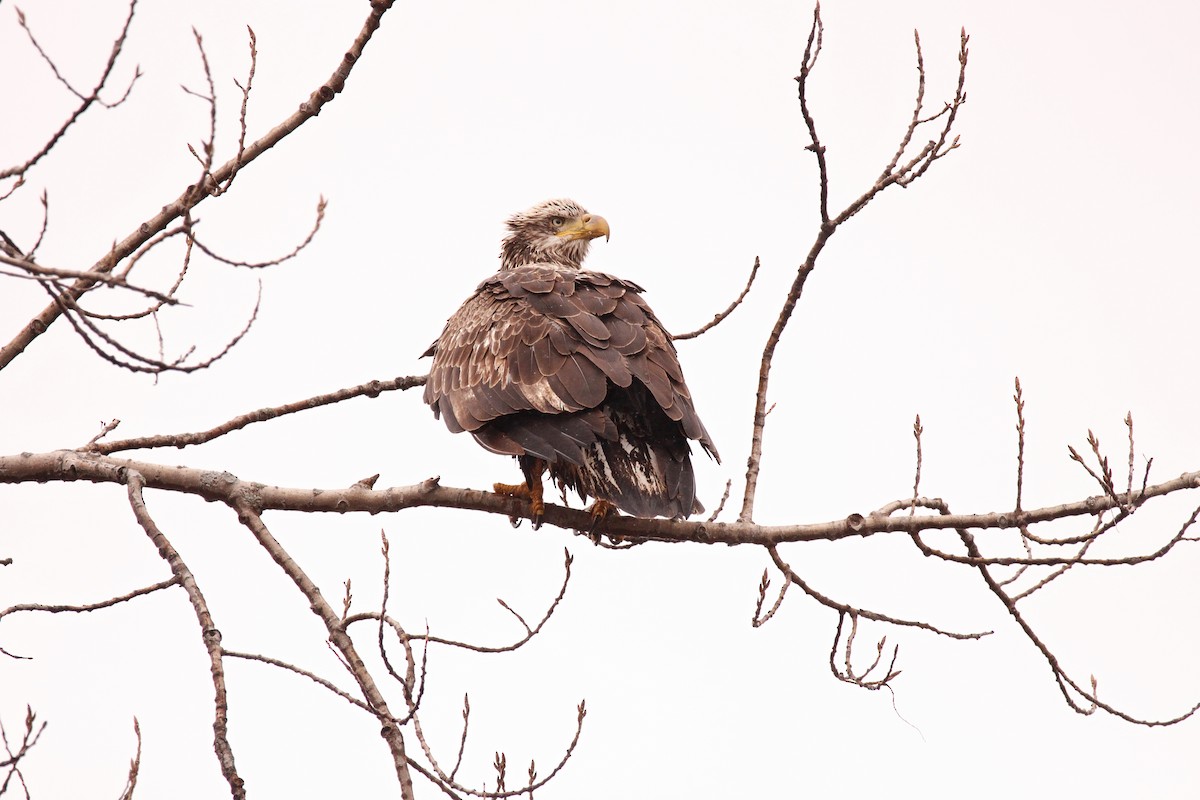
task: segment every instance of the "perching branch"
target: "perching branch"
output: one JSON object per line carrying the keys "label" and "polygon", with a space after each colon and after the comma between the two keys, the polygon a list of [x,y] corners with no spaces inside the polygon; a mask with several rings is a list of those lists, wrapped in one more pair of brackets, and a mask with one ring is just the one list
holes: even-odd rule
{"label": "perching branch", "polygon": [[[530,517],[527,501],[485,491],[441,486],[437,477],[406,486],[372,490],[362,485],[322,489],[281,487],[241,480],[230,473],[116,458],[88,452],[63,450],[0,456],[0,483],[51,482],[84,480],[97,483],[122,483],[125,470],[141,473],[148,487],[198,496],[211,501],[233,502],[251,497],[258,508],[325,513],[383,513],[419,507],[451,507],[503,516]],[[1106,511],[1120,507],[1110,496],[1094,496],[1083,499],[1019,512],[1006,511],[971,514],[897,516],[876,512],[865,516],[857,513],[829,522],[767,526],[754,523],[716,523],[610,516],[603,521],[605,535],[656,541],[768,545],[799,541],[832,540],[886,533],[912,534],[927,530],[987,529],[1006,530]],[[593,521],[588,511],[546,504],[545,523],[570,531],[588,531]],[[1141,506],[1153,499],[1200,486],[1200,470],[1148,487],[1136,497]],[[937,509],[940,500],[919,498],[918,506]],[[993,564],[1019,564],[1020,558],[990,559]],[[893,504],[908,511],[911,498]]]}

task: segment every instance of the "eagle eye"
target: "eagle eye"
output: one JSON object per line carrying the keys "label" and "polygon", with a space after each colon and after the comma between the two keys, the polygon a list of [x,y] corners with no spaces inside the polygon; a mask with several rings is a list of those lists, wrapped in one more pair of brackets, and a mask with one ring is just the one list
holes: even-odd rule
{"label": "eagle eye", "polygon": [[554,227],[562,227],[566,220],[562,217],[555,217],[551,220]]}

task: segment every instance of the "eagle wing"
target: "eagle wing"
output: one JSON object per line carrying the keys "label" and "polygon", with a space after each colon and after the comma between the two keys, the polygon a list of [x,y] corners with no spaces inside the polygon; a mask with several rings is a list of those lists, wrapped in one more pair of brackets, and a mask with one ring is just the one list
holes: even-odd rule
{"label": "eagle wing", "polygon": [[[608,394],[608,383],[627,389],[635,379],[646,387],[664,413],[718,460],[715,447],[695,411],[671,338],[641,296],[641,286],[600,273],[534,265],[505,270],[485,280],[447,323],[441,335],[425,354],[435,357],[423,397],[453,432],[470,431],[484,446],[497,452],[518,455],[537,450],[514,436],[512,427],[489,436],[488,423],[517,414],[527,418],[549,414],[568,439],[593,441],[609,421],[576,413],[598,408]],[[534,425],[530,435],[535,437],[550,425]],[[570,455],[556,446],[560,455]]]}

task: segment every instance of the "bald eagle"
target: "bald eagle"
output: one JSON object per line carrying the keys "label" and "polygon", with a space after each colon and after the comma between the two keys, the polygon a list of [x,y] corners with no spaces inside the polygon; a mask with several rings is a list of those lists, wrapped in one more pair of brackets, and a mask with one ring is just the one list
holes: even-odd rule
{"label": "bald eagle", "polygon": [[642,297],[638,284],[580,268],[592,239],[610,234],[608,222],[568,199],[549,200],[511,217],[502,243],[500,271],[484,280],[447,322],[440,336],[423,355],[434,357],[423,398],[453,433],[468,431],[487,451],[516,456],[525,478],[525,484],[495,484],[495,492],[529,499],[535,525],[544,513],[542,477],[547,470],[560,489],[574,489],[582,499],[596,498],[591,512],[599,517],[616,507],[634,516],[682,518],[704,509],[696,499],[689,438],[719,462],[718,452],[696,413],[671,338]]}

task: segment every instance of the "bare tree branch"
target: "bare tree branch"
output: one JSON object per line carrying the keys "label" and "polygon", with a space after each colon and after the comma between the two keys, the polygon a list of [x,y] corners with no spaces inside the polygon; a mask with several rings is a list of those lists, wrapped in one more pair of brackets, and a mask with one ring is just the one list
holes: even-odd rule
{"label": "bare tree branch", "polygon": [[413,800],[413,789],[403,737],[390,712],[386,701],[358,653],[340,618],[302,568],[289,556],[262,521],[260,514],[262,508],[244,495],[229,496],[226,501],[237,513],[239,522],[247,528],[304,595],[312,611],[321,619],[327,630],[330,642],[340,654],[370,706],[383,722],[380,734],[391,751],[402,796],[406,800]]}
{"label": "bare tree branch", "polygon": [[282,660],[263,655],[229,650],[223,648],[222,653],[225,657],[264,663],[304,677],[321,686],[346,701],[366,712],[376,715],[376,711],[368,704],[344,691],[328,680],[319,676],[314,673]]}
{"label": "bare tree branch", "polygon": [[72,279],[80,281],[91,281],[111,286],[123,288],[159,301],[159,305],[175,305],[180,303],[176,298],[149,288],[130,283],[123,276],[96,272],[86,272],[57,267],[47,267],[25,259],[19,259],[0,254],[0,264],[5,264],[17,268],[20,272],[4,271],[0,273],[10,277],[27,278],[35,280],[47,280]]}
{"label": "bare tree branch", "polygon": [[[22,183],[25,174],[54,148],[70,128],[92,105],[97,104],[111,108],[121,104],[130,94],[134,84],[142,74],[139,68],[135,68],[135,72],[123,96],[112,104],[101,101],[99,96],[111,76],[126,41],[134,15],[136,0],[131,0],[128,13],[121,31],[115,39],[107,62],[96,85],[88,95],[83,95],[72,87],[62,76],[53,61],[40,46],[26,22],[24,14],[17,9],[18,24],[25,30],[34,47],[48,64],[58,80],[81,101],[79,106],[73,111],[59,129],[48,138],[42,148],[20,165],[0,170],[0,180],[15,177]],[[0,369],[8,362],[0,362]]]}
{"label": "bare tree branch", "polygon": [[[1018,609],[1015,600],[1009,597],[991,575],[986,564],[980,563],[978,569],[986,585],[1001,602],[1026,636],[1043,656],[1053,673],[1061,693],[1069,707],[1082,715],[1091,715],[1097,707],[1130,723],[1150,727],[1168,726],[1184,721],[1200,710],[1200,702],[1193,706],[1187,711],[1175,717],[1161,720],[1148,720],[1132,716],[1100,700],[1097,695],[1097,682],[1094,676],[1090,680],[1091,690],[1085,690],[1068,675],[1053,652],[1045,645]],[[960,530],[960,536],[970,556],[982,562],[983,558],[971,534]],[[1071,691],[1088,702],[1088,706],[1080,706]],[[1194,522],[1200,509],[1191,516]]]}
{"label": "bare tree branch", "polygon": [[243,97],[239,117],[239,136],[235,165],[228,178],[219,188],[219,193],[223,193],[229,190],[240,168],[245,151],[245,142],[247,134],[247,126],[246,122],[249,99],[257,67],[257,38],[253,29],[248,24],[247,28],[250,57],[250,64],[245,85],[242,84],[235,79],[234,83],[242,93]]}
{"label": "bare tree branch", "polygon": [[978,639],[992,634],[992,631],[987,631],[968,633],[958,633],[945,630],[923,621],[902,619],[841,603],[818,592],[810,586],[781,558],[775,545],[768,545],[767,550],[775,564],[788,580],[796,585],[803,591],[820,604],[839,612],[839,615],[849,615],[854,622],[859,617],[904,627],[913,627],[950,638],[962,640]]}
{"label": "bare tree branch", "polygon": [[131,759],[129,771],[125,788],[122,793],[120,800],[133,800],[134,795],[140,770],[142,750],[142,740],[139,723],[136,717],[134,717],[133,724],[136,740],[136,750],[133,759]]}
{"label": "bare tree branch", "polygon": [[[119,263],[211,195],[236,172],[268,151],[293,131],[315,116],[343,90],[346,81],[394,0],[373,0],[370,12],[362,28],[326,82],[316,89],[297,111],[221,166],[209,172],[208,178],[203,184],[189,186],[175,199],[117,243],[87,271],[105,273],[113,271]],[[18,356],[84,294],[96,285],[93,281],[82,280],[75,283],[65,292],[66,300],[58,298],[33,319],[6,345],[0,348],[0,370]],[[61,135],[61,131],[34,160],[41,159]],[[124,40],[124,32],[114,48],[114,61]],[[0,177],[18,174],[12,170],[0,173]]]}
{"label": "bare tree branch", "polygon": [[[916,40],[919,86],[913,117],[902,138],[900,147],[881,175],[869,189],[834,217],[829,210],[829,173],[825,148],[820,141],[808,101],[808,83],[823,45],[823,24],[818,3],[815,10],[797,81],[798,95],[810,142],[806,149],[815,155],[818,166],[820,227],[804,261],[800,266],[764,348],[760,366],[742,509],[738,521],[744,523],[752,522],[755,496],[761,465],[764,429],[769,409],[767,392],[774,353],[804,288],[808,276],[815,268],[817,259],[829,239],[840,226],[860,211],[882,191],[892,185],[906,186],[921,176],[931,165],[958,146],[958,140],[945,144],[957,116],[957,110],[966,99],[964,90],[967,60],[967,34],[962,31],[959,58],[960,66],[956,93],[946,112],[927,119],[920,118],[924,94],[925,71],[919,36]],[[931,140],[905,164],[898,164],[919,125],[944,116],[943,126],[936,140]]]}
{"label": "bare tree branch", "polygon": [[74,612],[88,612],[106,608],[180,584],[180,580],[178,576],[173,577],[155,584],[137,589],[122,595],[94,603],[78,605],[16,604],[0,611],[0,619],[14,613],[33,611],[51,613]]}
{"label": "bare tree branch", "polygon": [[27,704],[25,719],[25,729],[21,740],[15,751],[9,740],[7,731],[0,721],[0,742],[4,747],[7,758],[0,761],[0,769],[7,768],[4,778],[0,785],[0,796],[5,794],[14,776],[20,784],[27,800],[31,797],[23,774],[20,768],[20,763],[37,743],[46,727],[47,723],[43,721],[40,726],[36,725],[36,715]]}
{"label": "bare tree branch", "polygon": [[519,789],[510,790],[504,789],[504,780],[506,759],[503,753],[497,752],[495,764],[498,776],[498,785],[496,791],[477,790],[459,784],[443,771],[428,745],[418,718],[414,717],[414,731],[432,769],[433,776],[448,788],[466,795],[494,800],[528,794],[544,786],[556,777],[574,754],[581,736],[583,723],[586,716],[586,701],[581,700],[577,708],[576,728],[572,739],[557,765],[543,778],[537,781],[536,770],[530,769],[530,784]]}
{"label": "bare tree branch", "polygon": [[128,500],[138,523],[154,545],[157,551],[170,567],[175,580],[186,592],[200,626],[202,640],[209,657],[215,692],[214,705],[214,749],[223,775],[229,784],[233,800],[245,800],[244,784],[235,767],[233,753],[228,741],[228,706],[220,641],[221,635],[214,622],[205,599],[192,573],[175,548],[159,528],[147,510],[143,497],[143,490],[148,484],[136,470],[126,470],[121,478],[127,489]]}
{"label": "bare tree branch", "polygon": [[525,636],[510,644],[495,646],[485,646],[431,635],[427,633],[423,636],[406,633],[393,618],[374,612],[361,613],[346,618],[345,623],[347,627],[358,621],[371,620],[385,622],[393,627],[401,638],[423,640],[431,644],[441,644],[481,653],[499,653],[517,650],[541,632],[565,596],[571,576],[571,568],[573,557],[568,550],[564,547],[564,579],[559,591],[536,626],[531,628],[520,615],[503,600],[498,598],[498,603],[516,617],[525,630]]}
{"label": "bare tree branch", "polygon": [[[156,374],[167,372],[189,373],[205,369],[224,357],[246,336],[257,319],[261,301],[261,281],[255,304],[244,327],[214,354],[192,364],[185,363],[195,350],[193,346],[171,361],[165,361],[161,353],[158,358],[144,355],[126,346],[99,328],[79,306],[72,290],[60,290],[50,284],[42,285],[61,308],[64,316],[87,346],[104,360],[114,365],[132,372]],[[102,346],[101,341],[117,354],[111,353]],[[161,351],[161,332],[159,342]]]}
{"label": "bare tree branch", "polygon": [[[441,486],[436,478],[411,485],[372,490],[360,485],[332,489],[288,488],[241,480],[229,473],[125,459],[72,450],[0,456],[0,483],[49,482],[84,480],[99,483],[122,483],[125,470],[141,473],[148,487],[190,494],[214,501],[235,502],[246,497],[263,509],[332,513],[361,512],[374,514],[418,507],[451,507],[507,516],[529,517],[528,503],[492,492]],[[834,540],[885,533],[910,534],[926,530],[989,529],[1008,530],[1076,516],[1091,516],[1120,506],[1107,496],[1095,496],[1080,500],[1016,512],[922,515],[899,517],[876,512],[866,516],[857,513],[829,522],[767,526],[754,523],[717,523],[611,516],[605,519],[606,534],[646,540],[768,545],[797,541]],[[545,522],[566,530],[587,530],[591,520],[587,511],[546,504]],[[1141,505],[1155,498],[1200,487],[1200,472],[1188,472],[1174,479],[1150,486],[1138,498]],[[995,558],[989,564],[1021,564],[1020,558]],[[942,501],[921,497],[920,506],[938,508]],[[912,501],[907,498],[893,504],[907,511]],[[1037,560],[1033,563],[1059,564],[1057,560]]]}
{"label": "bare tree branch", "polygon": [[686,333],[673,335],[672,338],[677,341],[695,338],[706,332],[722,322],[726,318],[742,303],[750,290],[760,266],[760,259],[756,256],[755,261],[745,286],[736,299],[723,311],[715,315],[709,322],[697,329]]}
{"label": "bare tree branch", "polygon": [[[877,641],[875,660],[863,671],[855,671],[853,664],[853,648],[857,633],[858,613],[839,610],[837,626],[830,653],[830,668],[832,673],[838,680],[869,690],[877,690],[890,686],[891,681],[901,673],[894,667],[898,656],[898,646],[894,647],[891,659],[884,676],[880,678],[869,677],[882,663],[883,652],[886,645],[886,636]],[[838,647],[843,635],[844,621],[848,616],[851,621],[850,631],[845,638],[844,651],[844,668],[839,668],[837,663]]]}
{"label": "bare tree branch", "polygon": [[759,592],[755,610],[751,621],[752,627],[760,627],[770,620],[781,606],[788,588],[791,584],[791,580],[784,580],[774,603],[765,615],[761,614],[766,597],[766,592],[770,585],[769,571],[765,568],[759,584]]}
{"label": "bare tree branch", "polygon": [[[207,430],[104,441],[120,421],[102,424],[101,431],[78,449],[0,456],[0,484],[82,481],[122,485],[135,519],[172,571],[169,580],[85,605],[18,604],[0,611],[0,618],[22,611],[85,612],[107,608],[177,585],[185,590],[200,627],[214,687],[214,752],[234,798],[246,797],[228,738],[225,657],[262,663],[305,677],[379,722],[403,798],[414,797],[412,772],[422,775],[448,797],[503,798],[530,795],[556,777],[576,752],[587,708],[578,704],[574,734],[557,765],[543,778],[531,759],[523,788],[507,788],[523,767],[509,774],[506,751],[494,750],[495,790],[460,785],[472,705],[464,692],[460,741],[448,775],[434,755],[421,719],[430,644],[486,653],[513,652],[541,633],[560,605],[570,584],[573,556],[565,547],[562,585],[535,625],[502,598],[496,600],[521,626],[512,644],[484,646],[439,636],[410,634],[400,622],[406,614],[388,608],[391,596],[390,544],[383,535],[382,599],[376,611],[352,614],[351,582],[347,579],[339,613],[263,522],[265,510],[306,513],[393,512],[432,505],[516,518],[531,516],[526,501],[485,491],[442,486],[437,476],[406,486],[375,489],[379,474],[336,489],[271,486],[218,471],[113,457],[121,451],[200,445],[261,422],[359,397],[422,386],[426,375],[377,381],[239,415]],[[599,527],[588,510],[549,505],[540,519],[616,550],[656,541],[763,545],[783,579],[769,610],[770,571],[763,571],[751,624],[758,628],[777,614],[791,585],[838,615],[828,663],[836,679],[869,691],[893,687],[899,648],[880,636],[873,657],[858,639],[860,618],[962,640],[983,638],[992,631],[962,633],[846,603],[817,591],[781,556],[779,544],[890,534],[907,535],[921,555],[977,573],[1047,664],[1068,706],[1083,715],[1100,709],[1138,726],[1172,725],[1193,716],[1200,706],[1169,719],[1148,721],[1100,701],[1095,676],[1087,684],[1072,677],[1019,605],[1070,570],[1140,564],[1164,557],[1181,543],[1197,541],[1198,506],[1169,541],[1156,550],[1099,558],[1098,540],[1115,545],[1113,531],[1153,499],[1200,488],[1200,471],[1150,486],[1148,460],[1139,489],[1135,485],[1136,457],[1132,414],[1125,415],[1128,443],[1124,492],[1097,436],[1087,431],[1091,456],[1068,450],[1100,488],[1097,496],[1029,510],[1024,509],[1025,447],[1024,397],[1019,379],[1014,381],[1017,422],[1016,499],[1012,510],[955,515],[941,498],[921,497],[924,429],[919,415],[912,423],[917,455],[911,491],[873,511],[822,523],[764,526],[753,522],[766,419],[774,407],[767,394],[775,353],[823,248],[834,233],[891,185],[906,187],[959,146],[953,129],[965,94],[968,36],[961,31],[957,87],[939,111],[926,109],[926,72],[920,36],[914,31],[918,83],[910,117],[894,153],[874,182],[840,211],[829,208],[831,166],[810,105],[810,80],[823,47],[823,20],[816,6],[797,79],[800,108],[818,176],[817,229],[768,336],[761,357],[742,507],[736,523],[716,523],[731,491],[730,481],[717,509],[705,522],[606,516]],[[277,265],[303,252],[321,227],[327,203],[320,197],[312,230],[292,251],[278,258],[255,262],[226,257],[197,239],[196,206],[229,190],[239,172],[324,108],[341,90],[393,0],[372,0],[369,15],[338,67],[294,114],[248,145],[247,115],[257,67],[256,35],[248,29],[250,60],[241,94],[236,155],[218,166],[216,159],[218,93],[203,38],[193,29],[204,82],[199,90],[183,89],[208,105],[206,137],[190,148],[201,172],[192,185],[85,269],[49,267],[35,262],[49,228],[48,198],[43,192],[41,229],[26,253],[0,230],[0,275],[35,280],[53,301],[0,351],[2,370],[61,316],[102,359],[123,369],[151,373],[204,369],[235,347],[257,318],[258,304],[245,327],[215,356],[195,363],[192,349],[168,356],[158,312],[181,302],[176,295],[189,271],[194,248],[226,266],[256,269]],[[330,650],[358,686],[358,697],[314,672],[269,656],[226,650],[194,575],[148,511],[143,494],[147,488],[224,503],[293,583],[324,627]],[[56,78],[82,104],[30,160],[0,174],[11,181],[0,200],[12,194],[90,106],[119,106],[142,73],[137,69],[124,96],[110,104],[100,98],[122,49],[134,14],[134,0],[99,83],[91,92],[79,91],[63,76],[18,12],[19,23]],[[394,716],[384,694],[392,684],[375,680],[350,635],[351,624],[371,619],[380,658],[402,693],[406,714]],[[129,282],[130,273],[151,251],[182,233],[182,264],[154,287]],[[0,794],[15,780],[26,790],[20,764],[45,729],[27,707],[24,739],[13,744],[0,724],[7,768]],[[84,296],[101,285],[133,293],[137,311],[110,314],[85,308]],[[156,357],[120,341],[109,324],[148,318],[158,339]],[[758,257],[740,294],[708,323],[674,339],[693,339],[724,321],[747,297],[760,267]],[[132,800],[141,765],[142,737],[135,717],[136,748],[122,799]],[[959,544],[931,546],[925,532],[957,531]],[[1079,517],[1069,535],[1049,535],[1041,525]],[[403,651],[403,665],[387,633],[389,626]],[[412,641],[424,643],[419,673]],[[413,750],[404,726],[416,737],[422,751]]]}
{"label": "bare tree branch", "polygon": [[424,385],[427,376],[407,376],[382,381],[378,380],[275,407],[265,408],[243,414],[206,431],[190,433],[166,434],[103,443],[98,441],[94,446],[85,448],[97,453],[106,454],[135,449],[149,449],[163,447],[181,448],[205,443],[224,435],[251,425],[294,413],[340,402],[360,396],[375,397],[384,392],[405,390]]}
{"label": "bare tree branch", "polygon": [[313,226],[307,236],[287,254],[276,258],[258,262],[250,262],[231,259],[216,253],[193,236],[194,245],[211,258],[221,263],[231,266],[252,269],[260,269],[275,266],[294,258],[310,245],[320,228],[324,218],[327,202],[324,197],[320,197],[318,201],[315,220]]}

